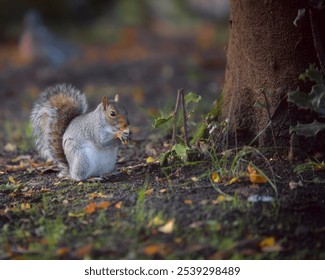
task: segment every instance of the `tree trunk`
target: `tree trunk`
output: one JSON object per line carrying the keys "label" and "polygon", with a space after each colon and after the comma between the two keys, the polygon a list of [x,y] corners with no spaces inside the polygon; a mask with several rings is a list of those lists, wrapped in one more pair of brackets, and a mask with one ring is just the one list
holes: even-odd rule
{"label": "tree trunk", "polygon": [[287,90],[307,87],[297,78],[313,63],[319,64],[313,41],[308,8],[304,17],[295,25],[293,24],[299,9],[306,8],[307,1],[295,0],[269,0],[265,1],[243,0],[231,0],[230,35],[227,51],[227,64],[223,97],[223,105],[220,119],[229,121],[228,139],[230,143],[238,145],[249,144],[255,139],[254,144],[260,147],[276,146],[281,147],[290,147],[290,139],[289,126],[299,121],[308,119],[308,115],[299,113],[295,106],[287,103]]}

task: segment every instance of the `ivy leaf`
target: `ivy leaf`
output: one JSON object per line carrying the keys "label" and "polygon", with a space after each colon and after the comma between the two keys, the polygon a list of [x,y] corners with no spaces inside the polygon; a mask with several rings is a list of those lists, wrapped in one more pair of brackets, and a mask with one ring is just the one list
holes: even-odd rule
{"label": "ivy leaf", "polygon": [[304,109],[308,109],[313,110],[313,106],[312,97],[309,95],[305,93],[300,91],[299,88],[294,91],[289,91],[288,94],[288,101],[294,103],[299,107]]}
{"label": "ivy leaf", "polygon": [[321,71],[320,71],[316,68],[314,64],[311,64],[307,70],[299,76],[300,79],[304,81],[307,79],[308,79],[317,83],[320,84],[324,83],[324,80]]}
{"label": "ivy leaf", "polygon": [[313,121],[315,122],[308,124],[304,124],[298,123],[296,126],[292,127],[291,126],[290,132],[295,132],[299,135],[302,135],[306,137],[311,137],[316,135],[321,131],[325,129],[325,123],[321,123],[315,120]]}
{"label": "ivy leaf", "polygon": [[166,117],[160,116],[154,119],[154,122],[153,127],[156,128],[169,121],[173,116],[173,114],[170,114],[170,115]]}
{"label": "ivy leaf", "polygon": [[192,102],[195,103],[197,103],[201,100],[201,96],[196,94],[196,93],[191,92],[189,93],[184,97],[186,105]]}

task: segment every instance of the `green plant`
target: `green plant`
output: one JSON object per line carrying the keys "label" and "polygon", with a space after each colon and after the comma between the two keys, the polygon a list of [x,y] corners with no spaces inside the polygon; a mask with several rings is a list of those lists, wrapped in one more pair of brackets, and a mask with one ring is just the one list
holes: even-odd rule
{"label": "green plant", "polygon": [[[159,155],[158,159],[161,164],[163,164],[169,159],[167,158],[176,157],[184,162],[188,161],[188,156],[191,150],[188,133],[187,121],[191,113],[193,113],[193,104],[197,104],[201,100],[201,96],[191,92],[186,95],[185,96],[182,88],[178,92],[175,108],[174,112],[172,112],[166,115],[158,115],[154,120],[153,128],[157,128],[173,120],[174,124],[173,126],[172,145],[171,149]],[[181,104],[182,110],[183,127],[184,133],[184,138],[176,136],[179,116],[179,108]]]}
{"label": "green plant", "polygon": [[[321,71],[316,68],[315,65],[310,65],[309,69],[306,70],[305,73],[301,74],[299,78],[304,81],[309,80],[315,83],[309,93],[301,92],[298,87],[295,91],[289,91],[288,96],[288,101],[296,104],[300,108],[307,110],[310,110],[317,113],[320,119],[325,118],[325,81]],[[325,130],[325,123],[319,121],[315,119],[312,123],[304,124],[298,122],[297,125],[291,127],[291,131],[303,136],[308,137],[316,136],[320,131]]]}

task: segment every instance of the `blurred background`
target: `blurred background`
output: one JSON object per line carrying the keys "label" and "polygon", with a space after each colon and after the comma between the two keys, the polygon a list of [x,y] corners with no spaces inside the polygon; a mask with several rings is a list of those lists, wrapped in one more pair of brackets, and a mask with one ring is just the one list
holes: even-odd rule
{"label": "blurred background", "polygon": [[32,105],[42,89],[55,83],[70,83],[86,93],[91,109],[98,104],[103,94],[111,98],[118,92],[122,102],[126,104],[136,138],[145,138],[152,123],[152,116],[164,110],[168,111],[174,106],[177,90],[182,87],[188,92],[192,91],[202,96],[202,101],[199,110],[199,117],[208,111],[222,89],[226,59],[225,52],[228,36],[229,0],[166,0],[162,1],[148,0],[60,0],[53,1],[29,0],[20,1],[0,0],[0,140],[5,150],[28,149],[31,133],[28,119]]}

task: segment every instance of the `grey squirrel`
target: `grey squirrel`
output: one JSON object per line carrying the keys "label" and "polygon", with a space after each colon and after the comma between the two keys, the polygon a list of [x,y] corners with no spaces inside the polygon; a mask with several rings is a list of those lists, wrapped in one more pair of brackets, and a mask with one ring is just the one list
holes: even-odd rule
{"label": "grey squirrel", "polygon": [[81,181],[91,177],[97,177],[114,170],[116,164],[118,149],[121,143],[125,144],[131,141],[131,133],[129,127],[128,115],[125,108],[119,101],[118,94],[113,101],[108,101],[106,97],[103,97],[101,102],[93,112],[86,113],[88,105],[85,95],[71,85],[59,84],[47,88],[41,93],[32,110],[31,115],[32,132],[35,140],[35,145],[41,156],[48,160],[52,160],[60,169],[59,177],[68,177],[74,180]]}

